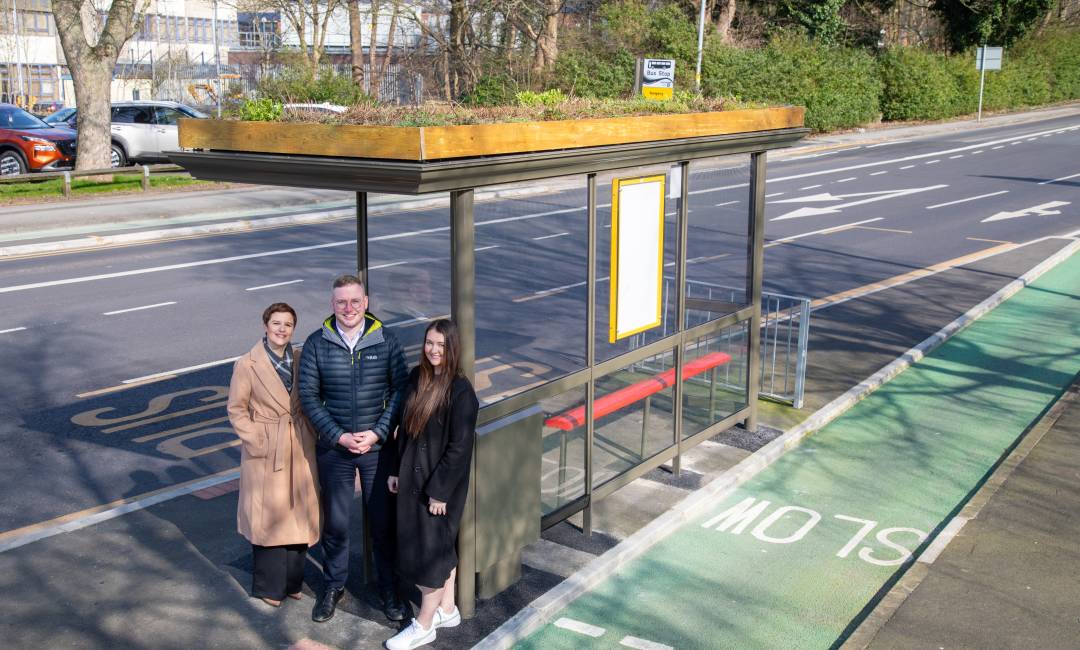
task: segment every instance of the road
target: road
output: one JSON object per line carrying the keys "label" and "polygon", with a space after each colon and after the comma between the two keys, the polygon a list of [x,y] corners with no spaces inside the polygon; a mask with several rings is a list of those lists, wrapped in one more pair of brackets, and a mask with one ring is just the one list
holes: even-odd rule
{"label": "road", "polygon": [[[0,490],[24,496],[0,504],[0,530],[8,531],[233,469],[239,459],[223,408],[231,361],[261,335],[259,314],[268,303],[284,299],[298,309],[300,333],[312,331],[329,311],[328,286],[334,276],[355,266],[355,226],[345,221],[59,255],[0,261],[0,342],[6,344],[6,371],[0,379]],[[812,297],[823,305],[873,290],[876,283],[897,282],[1043,238],[1080,231],[1079,119],[1065,118],[938,137],[854,147],[769,163],[765,291]],[[478,387],[488,401],[580,367],[584,360],[586,247],[584,177],[572,189],[517,199],[477,203]],[[373,308],[415,351],[425,319],[449,312],[448,210],[439,208],[378,215],[370,221]],[[748,170],[746,156],[692,165],[690,187],[689,281],[743,287]],[[676,200],[669,200],[665,259],[673,261]],[[605,334],[606,282],[597,289],[598,333]],[[597,236],[601,277],[606,276],[607,229]],[[598,359],[626,349],[598,339]],[[610,196],[609,175],[600,176],[599,197]],[[599,223],[608,225],[607,206],[600,208]]]}

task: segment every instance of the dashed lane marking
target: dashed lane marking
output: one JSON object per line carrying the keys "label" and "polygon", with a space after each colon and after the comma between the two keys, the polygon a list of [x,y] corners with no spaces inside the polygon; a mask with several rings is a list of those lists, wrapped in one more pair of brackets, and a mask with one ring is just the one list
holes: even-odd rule
{"label": "dashed lane marking", "polygon": [[553,623],[556,627],[574,632],[595,638],[598,638],[604,634],[606,629],[592,625],[573,619],[562,617]]}
{"label": "dashed lane marking", "polygon": [[716,204],[715,207],[721,207],[734,204],[741,202],[737,200],[731,200],[733,201],[729,201],[721,203]]}
{"label": "dashed lane marking", "polygon": [[841,179],[835,181],[835,183],[843,183],[852,181],[857,179],[857,177],[849,177]]}
{"label": "dashed lane marking", "polygon": [[297,279],[293,280],[275,283],[246,288],[245,291],[255,291],[269,288],[273,288],[283,286],[300,283],[304,281],[301,279]]}
{"label": "dashed lane marking", "polygon": [[111,311],[102,313],[104,315],[109,316],[157,308],[177,304],[176,301],[169,301],[160,303],[129,308]]}
{"label": "dashed lane marking", "polygon": [[984,238],[970,237],[965,238],[972,241],[978,241],[991,243],[1008,244],[1013,244],[1014,242],[1003,240],[988,239]]}
{"label": "dashed lane marking", "polygon": [[20,326],[20,327],[11,328],[2,330],[0,330],[0,334],[12,333],[20,331],[24,331],[28,328]]}
{"label": "dashed lane marking", "polygon": [[900,170],[904,170],[913,168],[916,165],[907,165],[900,167]]}
{"label": "dashed lane marking", "polygon": [[992,147],[992,150],[996,150],[1004,148],[1004,145],[1000,145]]}
{"label": "dashed lane marking", "polygon": [[889,173],[888,172],[887,170],[881,170],[883,171],[873,172],[868,175],[871,176],[875,176],[885,174]]}
{"label": "dashed lane marking", "polygon": [[541,236],[531,238],[535,241],[537,241],[566,236],[570,234],[569,232],[562,232],[558,233]]}
{"label": "dashed lane marking", "polygon": [[931,210],[943,207],[980,199],[1008,193],[1008,190],[1001,190],[1003,191],[994,192],[970,197],[933,205],[927,206],[926,209]]}
{"label": "dashed lane marking", "polygon": [[908,230],[885,228],[869,226],[854,226],[854,228],[877,231],[897,233],[904,234],[912,234],[913,231]]}
{"label": "dashed lane marking", "polygon": [[926,165],[930,165],[935,164],[940,162],[940,159],[936,159],[934,160],[928,161],[924,163]]}
{"label": "dashed lane marking", "polygon": [[962,154],[957,154],[959,155],[954,155],[949,157],[949,159],[956,159],[964,157],[964,155]]}
{"label": "dashed lane marking", "polygon": [[1080,173],[1070,175],[1040,182],[1038,185],[1044,185],[1053,184],[1074,178],[1080,177]]}
{"label": "dashed lane marking", "polygon": [[631,636],[626,636],[620,641],[620,645],[625,647],[634,648],[638,650],[674,650],[672,646],[667,645]]}
{"label": "dashed lane marking", "polygon": [[804,190],[808,190],[822,187],[822,185],[820,184],[813,184],[815,185],[811,185],[804,187],[800,188],[800,191]]}

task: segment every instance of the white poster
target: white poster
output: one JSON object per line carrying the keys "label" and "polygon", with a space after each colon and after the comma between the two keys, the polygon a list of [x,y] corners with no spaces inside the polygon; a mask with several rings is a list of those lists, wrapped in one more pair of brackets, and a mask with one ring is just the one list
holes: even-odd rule
{"label": "white poster", "polygon": [[611,294],[609,324],[609,339],[611,343],[661,324],[661,303],[662,291],[665,177],[661,175],[631,179],[617,179],[613,180],[611,271]]}

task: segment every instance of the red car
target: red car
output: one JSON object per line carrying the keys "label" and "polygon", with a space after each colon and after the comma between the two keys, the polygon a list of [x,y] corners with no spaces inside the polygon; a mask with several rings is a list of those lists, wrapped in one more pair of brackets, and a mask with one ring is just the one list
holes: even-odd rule
{"label": "red car", "polygon": [[19,107],[9,104],[0,104],[0,175],[6,176],[34,171],[50,171],[73,167],[76,149],[76,133],[71,129],[50,125]]}

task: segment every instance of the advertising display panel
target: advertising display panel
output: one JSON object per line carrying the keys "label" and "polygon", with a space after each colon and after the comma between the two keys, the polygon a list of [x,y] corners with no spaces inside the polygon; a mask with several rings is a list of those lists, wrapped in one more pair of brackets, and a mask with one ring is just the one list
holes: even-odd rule
{"label": "advertising display panel", "polygon": [[611,282],[609,342],[613,342],[660,325],[661,321],[664,232],[664,197],[665,175],[614,180],[612,184],[611,267],[610,274]]}

